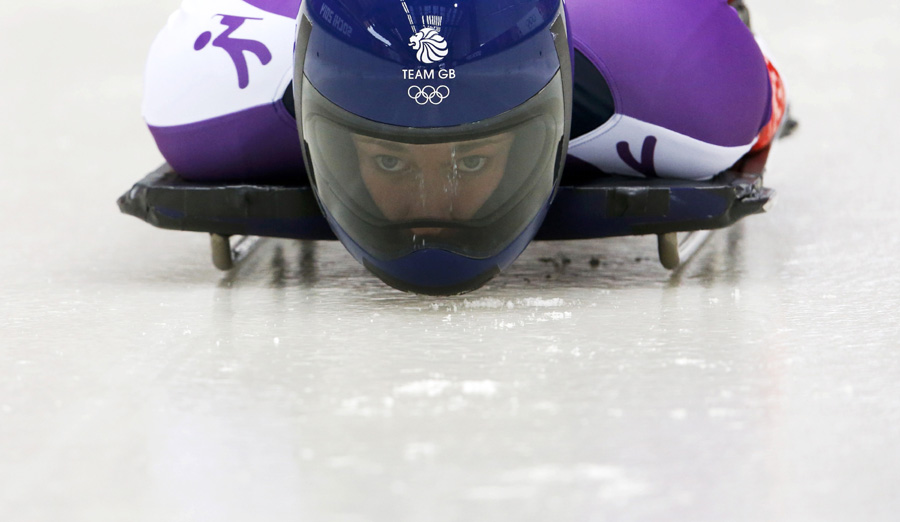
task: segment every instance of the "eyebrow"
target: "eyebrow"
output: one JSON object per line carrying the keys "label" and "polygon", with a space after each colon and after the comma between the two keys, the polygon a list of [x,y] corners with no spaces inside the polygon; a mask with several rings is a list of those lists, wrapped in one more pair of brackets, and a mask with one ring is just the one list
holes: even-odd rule
{"label": "eyebrow", "polygon": [[407,146],[402,145],[398,143],[359,136],[357,139],[361,144],[375,146],[397,152],[407,152],[408,150]]}
{"label": "eyebrow", "polygon": [[505,137],[495,136],[494,137],[488,138],[474,142],[464,142],[456,147],[457,152],[461,151],[465,152],[466,151],[476,150],[483,147],[498,144],[506,141],[510,138]]}
{"label": "eyebrow", "polygon": [[[409,152],[409,147],[415,147],[418,145],[412,144],[404,144],[362,136],[355,137],[361,144],[375,146],[396,152]],[[472,142],[462,142],[456,146],[457,153],[460,151],[465,152],[478,149],[483,147],[505,142],[512,138],[504,136],[495,136]]]}

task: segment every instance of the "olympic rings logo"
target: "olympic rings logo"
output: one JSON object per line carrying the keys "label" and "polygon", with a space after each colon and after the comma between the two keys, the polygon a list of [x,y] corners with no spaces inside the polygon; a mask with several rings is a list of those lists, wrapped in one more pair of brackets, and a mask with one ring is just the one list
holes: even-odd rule
{"label": "olympic rings logo", "polygon": [[448,86],[443,85],[436,88],[430,85],[425,87],[411,86],[408,90],[409,97],[415,101],[418,105],[423,106],[428,104],[439,105],[450,95],[450,90]]}

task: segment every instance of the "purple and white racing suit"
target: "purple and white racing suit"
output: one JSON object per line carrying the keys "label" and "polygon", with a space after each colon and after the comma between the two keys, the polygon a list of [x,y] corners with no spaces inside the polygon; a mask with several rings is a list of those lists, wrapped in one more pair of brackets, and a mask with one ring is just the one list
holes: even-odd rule
{"label": "purple and white racing suit", "polygon": [[[575,95],[570,154],[609,173],[637,176],[707,179],[724,170],[749,151],[772,116],[773,88],[767,63],[755,39],[726,0],[664,0],[649,3],[630,0],[566,0],[570,36],[575,48]],[[143,115],[163,156],[184,179],[200,181],[264,181],[303,171],[303,161],[294,119],[291,92],[295,23],[301,0],[185,0],[152,44],[146,70]]]}

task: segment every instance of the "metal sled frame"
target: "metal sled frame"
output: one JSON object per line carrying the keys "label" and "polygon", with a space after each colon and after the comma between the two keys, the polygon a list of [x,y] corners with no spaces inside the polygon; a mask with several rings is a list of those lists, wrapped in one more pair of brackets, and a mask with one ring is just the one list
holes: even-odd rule
{"label": "metal sled frame", "polygon": [[[769,148],[746,156],[729,170],[708,181],[693,181],[662,179],[642,179],[608,175],[587,164],[570,157],[567,162],[561,185],[536,240],[565,240],[637,235],[657,235],[660,262],[670,270],[686,262],[703,243],[711,230],[730,226],[746,216],[763,212],[775,193],[761,185]],[[306,179],[297,185],[230,184],[204,184],[184,181],[166,164],[137,183],[117,200],[120,210],[160,228],[211,233],[213,263],[220,269],[228,270],[251,250],[257,236],[313,240],[335,240]],[[244,236],[232,246],[231,236]]]}

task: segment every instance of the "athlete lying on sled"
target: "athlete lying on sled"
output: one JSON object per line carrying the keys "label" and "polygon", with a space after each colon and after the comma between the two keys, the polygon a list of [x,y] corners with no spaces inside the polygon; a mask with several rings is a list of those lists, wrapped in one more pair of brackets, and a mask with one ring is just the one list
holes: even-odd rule
{"label": "athlete lying on sled", "polygon": [[248,184],[281,186],[309,184],[334,235],[372,272],[395,288],[430,294],[458,293],[478,288],[516,259],[538,232],[558,190],[564,165],[589,166],[588,172],[657,180],[708,180],[770,144],[785,121],[786,100],[782,81],[734,7],[724,0],[666,0],[650,4],[625,0],[504,0],[306,0],[301,8],[299,0],[185,0],[153,44],[148,62],[143,113],[161,152],[180,180],[217,186]]}

